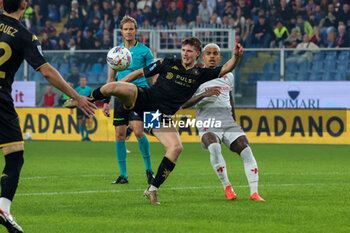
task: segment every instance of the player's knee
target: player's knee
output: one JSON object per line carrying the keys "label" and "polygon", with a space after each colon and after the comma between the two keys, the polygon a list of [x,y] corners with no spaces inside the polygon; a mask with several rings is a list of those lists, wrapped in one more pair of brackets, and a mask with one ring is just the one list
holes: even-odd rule
{"label": "player's knee", "polygon": [[235,140],[230,146],[230,150],[239,154],[241,153],[241,151],[245,149],[249,144],[245,136],[241,136]]}
{"label": "player's knee", "polygon": [[177,145],[173,145],[170,149],[174,154],[180,155],[183,150],[183,148],[182,144],[175,144]]}
{"label": "player's knee", "polygon": [[204,134],[202,138],[202,142],[208,147],[210,144],[214,143],[218,143],[220,142],[218,138],[214,133],[209,132],[205,134]]}
{"label": "player's knee", "polygon": [[135,136],[139,139],[143,138],[144,134],[144,133],[143,129],[137,128],[135,128],[134,131]]}
{"label": "player's knee", "polygon": [[126,138],[126,133],[122,132],[118,132],[117,130],[116,135],[116,141],[124,141]]}
{"label": "player's knee", "polygon": [[111,82],[105,85],[101,88],[101,92],[103,92],[103,94],[109,96],[113,94],[113,90],[114,92],[118,87],[119,86],[118,82]]}

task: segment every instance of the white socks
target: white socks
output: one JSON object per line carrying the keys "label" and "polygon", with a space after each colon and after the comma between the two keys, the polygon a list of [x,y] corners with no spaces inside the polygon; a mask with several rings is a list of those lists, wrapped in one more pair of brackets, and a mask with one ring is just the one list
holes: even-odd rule
{"label": "white socks", "polygon": [[10,213],[10,207],[12,202],[8,199],[6,198],[1,197],[0,200],[0,208],[4,211],[8,213]]}
{"label": "white socks", "polygon": [[250,191],[251,195],[256,192],[258,192],[258,178],[259,180],[258,173],[258,169],[257,164],[252,152],[251,148],[248,145],[246,148],[242,150],[240,155],[242,159],[243,160],[245,173],[247,178],[250,189]]}
{"label": "white socks", "polygon": [[208,146],[208,149],[210,153],[210,160],[213,168],[221,182],[222,182],[224,188],[225,190],[226,186],[231,185],[228,179],[225,161],[221,153],[221,145],[218,143],[213,143]]}

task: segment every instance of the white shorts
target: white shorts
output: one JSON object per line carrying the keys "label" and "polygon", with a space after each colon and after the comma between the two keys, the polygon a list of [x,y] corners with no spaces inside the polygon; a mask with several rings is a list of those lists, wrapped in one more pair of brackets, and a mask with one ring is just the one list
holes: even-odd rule
{"label": "white shorts", "polygon": [[203,135],[204,135],[209,132],[214,133],[219,139],[222,142],[229,148],[230,148],[230,146],[235,140],[241,136],[245,136],[247,138],[246,134],[244,132],[240,126],[232,126],[232,127],[217,129],[219,128],[210,128],[205,130],[202,128],[203,129],[199,129],[199,134],[201,141],[202,148],[207,151],[207,147],[203,144],[202,139]]}

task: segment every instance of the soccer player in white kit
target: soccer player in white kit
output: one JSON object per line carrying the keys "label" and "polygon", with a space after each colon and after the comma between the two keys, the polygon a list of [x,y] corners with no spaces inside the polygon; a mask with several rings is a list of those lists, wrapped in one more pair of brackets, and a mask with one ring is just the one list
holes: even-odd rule
{"label": "soccer player in white kit", "polygon": [[[187,108],[196,104],[196,121],[203,121],[214,118],[217,121],[221,121],[221,128],[210,128],[202,127],[198,128],[203,148],[209,150],[210,154],[210,160],[214,170],[222,183],[225,190],[227,200],[235,200],[237,196],[232,187],[227,175],[227,170],[225,161],[221,152],[221,147],[220,143],[223,142],[231,151],[239,154],[243,161],[245,173],[250,187],[250,200],[263,201],[265,200],[258,195],[258,169],[257,164],[250,147],[246,135],[237,123],[235,119],[232,91],[234,87],[234,77],[231,72],[219,78],[204,83],[199,87],[194,96],[183,105],[182,108]],[[219,46],[212,43],[205,46],[202,59],[206,67],[210,67],[214,68],[218,66],[222,59]]]}

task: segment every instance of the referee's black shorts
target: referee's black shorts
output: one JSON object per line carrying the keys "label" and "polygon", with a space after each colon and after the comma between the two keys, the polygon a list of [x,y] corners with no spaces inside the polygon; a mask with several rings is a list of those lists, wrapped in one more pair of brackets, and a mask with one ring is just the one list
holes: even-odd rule
{"label": "referee's black shorts", "polygon": [[115,98],[114,101],[114,113],[113,124],[114,126],[127,125],[129,124],[129,121],[141,121],[143,120],[141,116],[139,116],[136,112],[128,110],[127,110],[123,107],[123,103],[117,98]]}
{"label": "referee's black shorts", "polygon": [[17,114],[14,108],[13,102],[11,101],[7,101],[3,99],[0,99],[0,148],[11,145],[19,144],[23,144],[23,140],[22,133],[20,128],[19,119]]}

